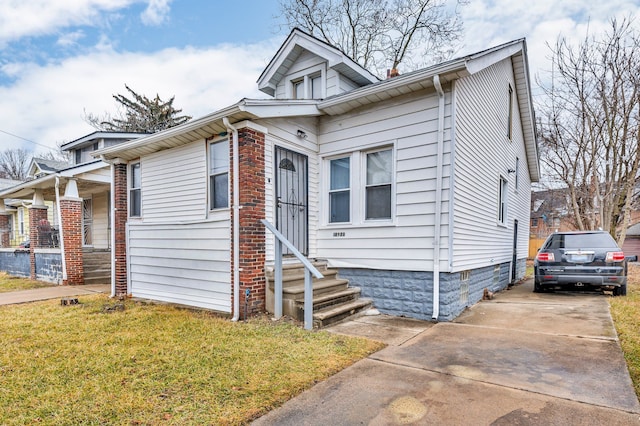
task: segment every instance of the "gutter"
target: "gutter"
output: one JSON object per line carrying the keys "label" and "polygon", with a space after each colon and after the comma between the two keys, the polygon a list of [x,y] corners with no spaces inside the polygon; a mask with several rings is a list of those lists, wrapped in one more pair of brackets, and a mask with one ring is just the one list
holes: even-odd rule
{"label": "gutter", "polygon": [[110,206],[112,211],[109,213],[111,224],[110,242],[111,250],[111,291],[110,298],[116,297],[116,225],[116,210],[115,206],[116,201],[115,186],[115,164],[110,163],[111,180],[110,189]]}
{"label": "gutter", "polygon": [[239,299],[240,295],[239,258],[239,212],[240,208],[239,203],[239,164],[238,141],[238,131],[229,121],[227,115],[222,118],[223,123],[232,134],[233,168],[233,178],[232,182],[233,188],[233,233],[232,237],[233,241],[233,267],[234,296],[233,316],[232,321],[238,321],[240,313],[240,303]]}
{"label": "gutter", "polygon": [[63,282],[67,280],[67,274],[66,259],[64,245],[64,236],[62,219],[60,203],[59,184],[60,179],[58,175],[55,175],[55,187],[56,207],[59,224],[59,242],[61,254],[62,278]]}
{"label": "gutter", "polygon": [[436,179],[435,210],[433,248],[434,246],[433,265],[433,302],[432,319],[437,320],[439,315],[440,295],[440,282],[439,278],[440,268],[440,247],[442,199],[443,158],[444,144],[444,119],[445,95],[441,85],[440,79],[438,74],[433,76],[433,83],[439,97],[438,118],[437,162]]}

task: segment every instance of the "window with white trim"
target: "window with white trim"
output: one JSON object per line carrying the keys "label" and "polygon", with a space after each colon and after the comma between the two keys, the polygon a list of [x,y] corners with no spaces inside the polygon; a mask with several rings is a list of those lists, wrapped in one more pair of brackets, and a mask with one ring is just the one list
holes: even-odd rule
{"label": "window with white trim", "polygon": [[519,186],[519,177],[520,161],[519,157],[516,157],[515,176],[515,189],[517,190]]}
{"label": "window with white trim", "polygon": [[391,219],[391,204],[393,165],[393,156],[391,148],[379,151],[366,153],[366,173],[365,206],[365,217],[367,220],[376,219]]}
{"label": "window with white trim", "polygon": [[292,99],[321,99],[325,97],[325,86],[324,81],[326,70],[325,66],[319,65],[308,69],[288,75],[288,86],[286,90],[286,96]]}
{"label": "window with white trim", "polygon": [[140,162],[130,164],[129,195],[129,217],[141,217],[141,167]]}
{"label": "window with white trim", "polygon": [[392,202],[395,188],[394,159],[393,147],[388,145],[383,148],[365,151],[355,151],[325,159],[325,169],[327,176],[325,191],[325,202],[327,206],[325,223],[329,225],[349,223],[356,225],[382,223],[387,223],[391,221],[395,212]]}
{"label": "window with white trim", "polygon": [[228,139],[211,143],[209,147],[209,208],[212,210],[229,207],[229,185],[228,181],[229,171],[229,144]]}
{"label": "window with white trim", "polygon": [[351,170],[350,157],[344,157],[330,160],[330,165],[329,210],[329,223],[350,222],[350,198],[351,194],[350,185],[351,178],[350,177]]}
{"label": "window with white trim", "polygon": [[505,178],[501,176],[500,178],[499,187],[498,210],[498,222],[502,224],[506,223],[507,209],[507,200],[508,182]]}

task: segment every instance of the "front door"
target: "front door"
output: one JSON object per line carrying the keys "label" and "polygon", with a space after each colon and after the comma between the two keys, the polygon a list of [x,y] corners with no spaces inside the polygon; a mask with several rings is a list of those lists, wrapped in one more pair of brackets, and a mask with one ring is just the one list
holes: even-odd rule
{"label": "front door", "polygon": [[[276,203],[276,227],[304,256],[308,255],[308,213],[307,156],[281,147],[276,147],[275,153]],[[282,254],[292,254],[285,247]]]}

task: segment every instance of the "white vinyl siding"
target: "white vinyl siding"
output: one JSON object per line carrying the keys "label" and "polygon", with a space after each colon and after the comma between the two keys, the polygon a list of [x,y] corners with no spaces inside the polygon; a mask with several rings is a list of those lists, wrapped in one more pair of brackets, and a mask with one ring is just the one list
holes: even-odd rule
{"label": "white vinyl siding", "polygon": [[[376,104],[371,110],[360,110],[344,116],[322,118],[320,125],[320,154],[324,159],[337,158],[341,155],[359,150],[365,153],[386,146],[394,145],[394,169],[395,189],[392,193],[393,221],[355,221],[356,217],[364,218],[364,197],[351,197],[355,204],[351,224],[332,224],[325,220],[326,225],[320,228],[318,234],[318,257],[330,259],[331,264],[335,266],[422,271],[432,270],[437,154],[438,118],[438,98],[434,91],[422,91],[414,95],[403,96]],[[449,152],[451,129],[451,97],[447,92],[445,108],[445,142],[444,153],[441,241],[441,268],[446,267],[447,242],[447,226],[450,162]],[[324,177],[325,186],[329,177]],[[324,193],[328,195],[328,185]]]}
{"label": "white vinyl siding", "polygon": [[[517,158],[526,158],[520,115],[517,102],[513,102],[511,142],[507,136],[509,99],[506,95],[508,84],[515,87],[511,61],[507,59],[485,69],[474,75],[462,78],[455,83],[455,165],[453,258],[452,269],[458,271],[483,267],[511,261],[513,249],[513,232],[514,220],[518,220],[518,259],[527,257],[529,227],[530,191],[515,191],[515,173],[508,173],[509,169],[518,169],[518,187],[530,188],[530,179],[526,162],[517,165]],[[496,176],[503,176],[508,182],[508,205],[503,226],[496,218],[498,214],[499,187]]]}
{"label": "white vinyl siding", "polygon": [[144,221],[185,221],[202,219],[206,217],[207,205],[207,153],[205,140],[201,140],[190,144],[168,150],[161,151],[142,158],[141,162],[143,170],[142,178],[144,215]]}
{"label": "white vinyl siding", "polygon": [[230,223],[228,219],[177,224],[167,224],[129,223],[128,228],[128,247],[130,290],[134,297],[144,298],[231,313],[230,256]]}

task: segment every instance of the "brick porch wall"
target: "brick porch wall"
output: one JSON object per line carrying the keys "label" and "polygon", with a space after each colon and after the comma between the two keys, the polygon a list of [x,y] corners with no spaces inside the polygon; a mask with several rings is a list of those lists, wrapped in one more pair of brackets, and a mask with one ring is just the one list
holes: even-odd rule
{"label": "brick porch wall", "polygon": [[40,240],[38,232],[38,224],[42,221],[47,219],[47,206],[31,206],[29,209],[29,223],[30,253],[30,278],[34,280],[37,279],[36,266],[36,259],[35,250],[38,246]]}
{"label": "brick porch wall", "polygon": [[[238,130],[238,144],[240,173],[239,178],[239,200],[241,208],[239,212],[239,228],[240,239],[239,243],[240,291],[240,310],[243,314],[246,301],[247,302],[249,316],[265,311],[266,282],[264,272],[266,246],[264,226],[260,220],[265,218],[265,137],[263,133],[247,128]],[[233,144],[230,143],[231,158],[233,158]],[[235,171],[231,169],[230,178],[231,183]],[[245,296],[247,288],[250,293],[247,301]],[[234,286],[232,273],[232,298]],[[233,185],[231,185],[232,197],[233,201]],[[234,213],[232,209],[232,228]],[[232,248],[232,263],[233,261],[233,246]]]}
{"label": "brick porch wall", "polygon": [[63,285],[84,285],[83,251],[82,253],[83,239],[82,216],[82,199],[73,197],[62,197],[60,200],[60,208],[62,221],[61,232],[63,233],[64,249],[64,253],[67,275],[67,279],[63,281]]}
{"label": "brick porch wall", "polygon": [[127,209],[127,164],[114,164],[114,189],[115,201],[113,206],[115,223],[114,229],[115,235],[115,241],[113,250],[115,261],[115,291],[116,295],[120,295],[127,294],[127,277],[126,226],[128,214]]}

